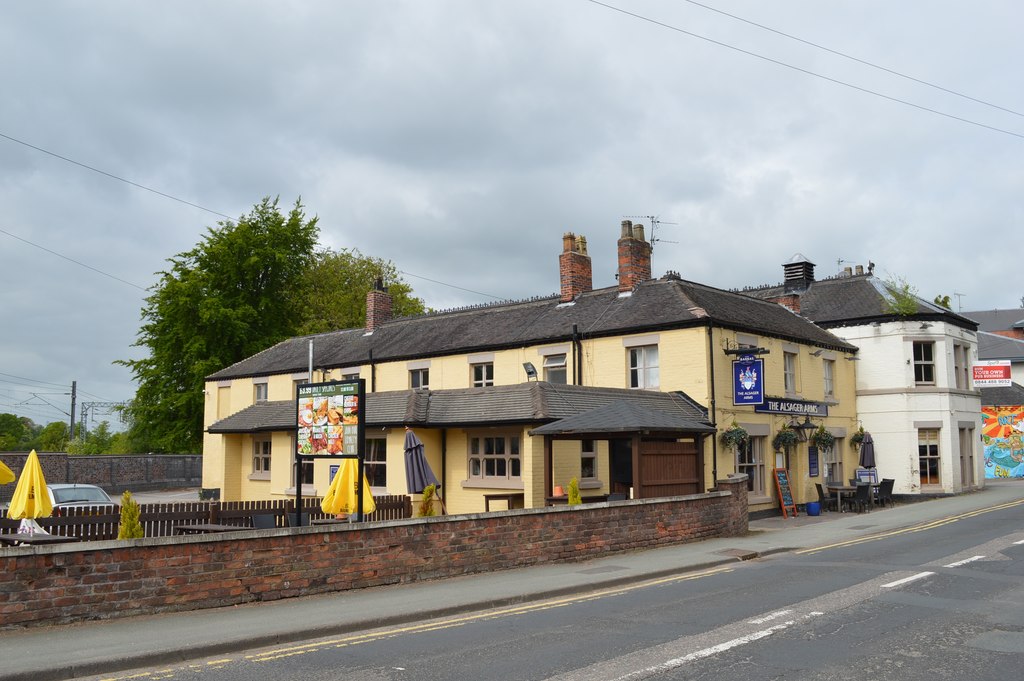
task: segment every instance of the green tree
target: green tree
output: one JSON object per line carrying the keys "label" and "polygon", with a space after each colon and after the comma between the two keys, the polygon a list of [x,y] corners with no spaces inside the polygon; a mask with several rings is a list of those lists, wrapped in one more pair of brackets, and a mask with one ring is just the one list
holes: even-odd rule
{"label": "green tree", "polygon": [[131,539],[144,537],[144,529],[141,524],[140,517],[140,508],[138,503],[134,499],[129,491],[125,491],[121,496],[120,519],[118,534],[118,539]]}
{"label": "green tree", "polygon": [[392,313],[394,317],[422,314],[425,310],[423,300],[412,296],[412,288],[401,280],[395,264],[382,259],[363,255],[356,249],[338,251],[324,250],[317,253],[313,262],[303,276],[301,285],[293,290],[293,304],[305,317],[293,335],[306,335],[364,326],[366,322],[366,297],[379,277],[385,285],[392,298]]}
{"label": "green tree", "polygon": [[204,403],[204,377],[293,335],[301,323],[302,311],[292,304],[294,292],[313,259],[319,231],[316,217],[307,219],[299,199],[287,215],[280,210],[277,199],[267,197],[236,222],[223,221],[210,230],[195,248],[170,259],[170,270],[162,273],[142,311],[143,324],[134,345],[149,351],[144,359],[118,361],[131,369],[139,386],[129,411],[133,443],[151,451],[200,452]]}
{"label": "green tree", "polygon": [[29,429],[26,424],[24,419],[13,414],[4,413],[0,415],[0,451],[15,451],[20,449],[21,445],[27,441],[31,434]]}
{"label": "green tree", "polygon": [[895,276],[885,280],[884,284],[889,294],[885,299],[886,308],[889,313],[901,317],[907,317],[916,313],[918,309],[917,289],[911,285],[902,277]]}
{"label": "green tree", "polygon": [[42,451],[57,452],[64,452],[68,439],[68,424],[63,422],[52,422],[43,428],[38,438],[37,448]]}

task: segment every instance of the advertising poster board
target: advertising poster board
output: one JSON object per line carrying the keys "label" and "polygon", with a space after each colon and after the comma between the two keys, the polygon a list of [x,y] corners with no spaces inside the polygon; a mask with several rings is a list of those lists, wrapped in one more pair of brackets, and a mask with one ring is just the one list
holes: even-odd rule
{"label": "advertising poster board", "polygon": [[984,451],[985,477],[990,479],[1007,478],[1024,478],[1024,405],[1013,405],[1009,406],[982,406],[982,442]]}
{"label": "advertising poster board", "polygon": [[1011,370],[1011,364],[1009,360],[992,360],[990,361],[981,361],[972,365],[972,374],[973,382],[975,387],[1009,387],[1012,385]]}
{"label": "advertising poster board", "polygon": [[791,513],[793,517],[798,517],[797,509],[793,498],[788,475],[788,470],[784,468],[774,468],[773,474],[776,484],[779,502],[785,519]]}

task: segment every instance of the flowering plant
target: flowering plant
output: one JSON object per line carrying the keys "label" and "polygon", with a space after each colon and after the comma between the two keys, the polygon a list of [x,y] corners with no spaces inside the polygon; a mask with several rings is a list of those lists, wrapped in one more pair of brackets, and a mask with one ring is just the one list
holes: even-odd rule
{"label": "flowering plant", "polygon": [[745,444],[749,438],[748,431],[733,420],[732,424],[721,432],[720,437],[721,442],[726,445],[735,449]]}
{"label": "flowering plant", "polygon": [[823,425],[819,425],[817,429],[812,434],[809,441],[820,450],[831,450],[835,442],[835,438],[829,431],[825,429]]}
{"label": "flowering plant", "polygon": [[772,441],[772,446],[776,451],[780,451],[788,447],[795,445],[799,440],[798,436],[795,430],[788,426],[783,426],[776,434]]}
{"label": "flowering plant", "polygon": [[862,425],[850,438],[850,446],[858,450],[865,436],[865,432]]}

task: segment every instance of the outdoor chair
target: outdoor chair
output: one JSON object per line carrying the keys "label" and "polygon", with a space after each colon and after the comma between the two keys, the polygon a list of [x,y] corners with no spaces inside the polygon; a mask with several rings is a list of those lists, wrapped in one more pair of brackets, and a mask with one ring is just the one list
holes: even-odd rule
{"label": "outdoor chair", "polygon": [[894,483],[894,479],[883,478],[878,487],[878,492],[875,499],[875,503],[880,506],[884,506],[887,504],[894,508],[895,504],[892,494]]}
{"label": "outdoor chair", "polygon": [[257,514],[252,517],[253,528],[258,529],[272,529],[276,528],[276,516],[273,514]]}
{"label": "outdoor chair", "polygon": [[815,483],[820,505],[823,510],[830,511],[838,511],[835,498],[827,494],[822,484],[820,483]]}
{"label": "outdoor chair", "polygon": [[309,513],[301,513],[298,524],[296,526],[296,514],[293,510],[286,514],[288,526],[292,527],[297,526],[309,526],[310,522]]}
{"label": "outdoor chair", "polygon": [[847,504],[848,508],[852,511],[856,509],[858,513],[869,509],[871,502],[871,485],[866,483],[862,483],[857,485],[856,493],[848,499]]}

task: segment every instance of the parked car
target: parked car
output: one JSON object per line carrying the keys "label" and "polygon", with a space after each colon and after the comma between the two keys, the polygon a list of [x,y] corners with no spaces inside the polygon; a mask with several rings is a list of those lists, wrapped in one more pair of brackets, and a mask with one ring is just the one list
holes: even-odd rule
{"label": "parked car", "polygon": [[72,507],[114,507],[118,506],[104,490],[97,486],[88,484],[51,484],[46,487],[53,507],[53,515],[58,516],[62,515],[61,510]]}

